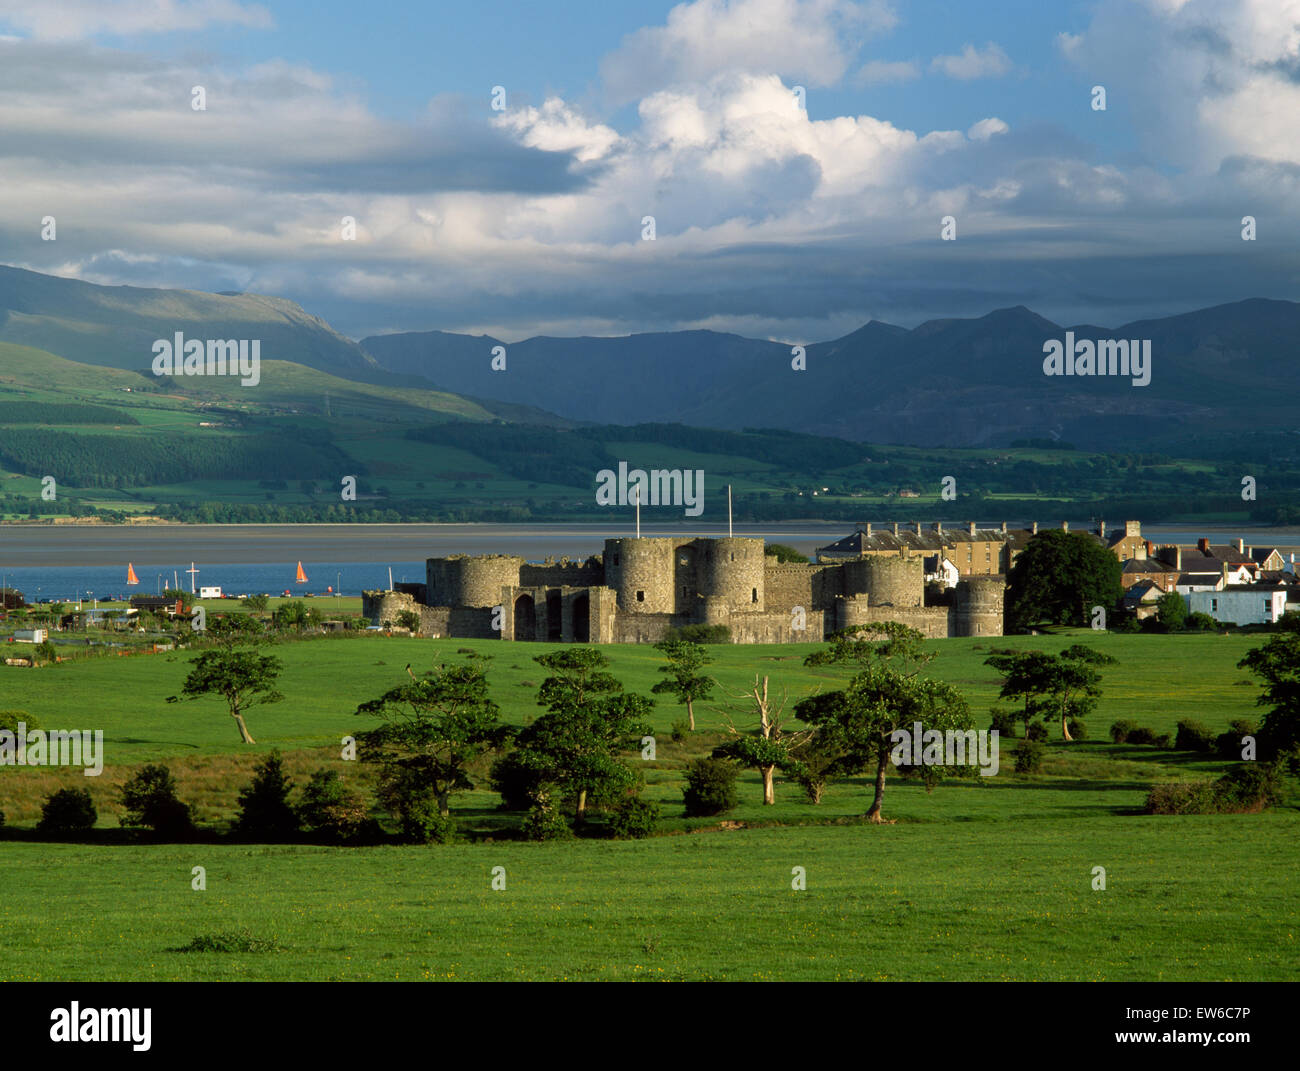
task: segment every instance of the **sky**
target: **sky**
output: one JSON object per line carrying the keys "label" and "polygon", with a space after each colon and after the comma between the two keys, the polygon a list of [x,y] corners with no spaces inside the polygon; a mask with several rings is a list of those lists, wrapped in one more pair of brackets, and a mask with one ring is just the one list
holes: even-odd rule
{"label": "sky", "polygon": [[[103,284],[265,293],[290,298],[349,336],[432,329],[519,338],[708,329],[796,343],[836,339],[874,318],[906,326],[1023,304],[1059,323],[1109,326],[1252,297],[1300,297],[1300,0],[695,0],[677,5],[636,0],[557,0],[555,4],[209,0],[0,0],[0,263]],[[1255,218],[1255,240],[1242,240],[1244,216]]]}

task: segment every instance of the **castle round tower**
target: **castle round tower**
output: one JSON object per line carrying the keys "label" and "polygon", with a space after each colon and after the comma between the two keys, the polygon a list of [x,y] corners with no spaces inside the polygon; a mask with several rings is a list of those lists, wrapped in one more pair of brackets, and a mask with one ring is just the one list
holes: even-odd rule
{"label": "castle round tower", "polygon": [[920,558],[900,558],[877,556],[844,563],[846,595],[867,595],[872,606],[891,605],[901,607],[918,607],[924,605],[924,576],[923,563]]}
{"label": "castle round tower", "polygon": [[700,539],[697,544],[702,552],[697,555],[699,593],[707,600],[711,598],[722,598],[731,611],[763,612],[765,605],[765,567],[764,542],[761,538],[739,537]]}
{"label": "castle round tower", "polygon": [[503,587],[517,587],[520,583],[520,570],[524,562],[523,557],[509,555],[457,556],[429,559],[426,565],[428,605],[481,608],[497,606],[501,601]]}
{"label": "castle round tower", "polygon": [[671,538],[607,538],[604,551],[605,584],[616,592],[619,610],[632,613],[674,613],[676,609],[674,595],[674,542]]}
{"label": "castle round tower", "polygon": [[1005,577],[998,575],[969,577],[959,582],[954,592],[954,606],[956,634],[967,636],[1002,636],[1004,626]]}

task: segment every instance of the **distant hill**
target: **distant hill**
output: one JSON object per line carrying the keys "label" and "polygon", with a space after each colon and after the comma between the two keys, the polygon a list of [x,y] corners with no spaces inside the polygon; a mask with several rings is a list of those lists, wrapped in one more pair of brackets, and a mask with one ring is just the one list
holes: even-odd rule
{"label": "distant hill", "polygon": [[260,339],[263,360],[288,361],[355,379],[374,379],[381,371],[359,346],[293,302],[280,298],[249,294],[214,294],[195,291],[102,286],[0,265],[0,340],[56,353],[71,360],[122,369],[147,369],[152,359],[152,342],[180,331],[190,338]]}
{"label": "distant hill", "polygon": [[[1061,438],[1092,449],[1119,449],[1213,438],[1239,431],[1290,430],[1300,389],[1300,303],[1254,299],[1169,317],[1109,327],[1058,325],[1019,305],[972,319],[933,319],[910,330],[876,321],[838,340],[807,345],[807,372],[792,371],[790,346],[707,331],[570,339],[539,337],[508,345],[506,372],[490,370],[492,338],[433,332],[366,337],[360,345],[386,370],[422,376],[445,391],[538,406],[572,419],[620,423],[671,421],[722,428],[771,427],[865,441],[956,446],[1001,445],[1023,438]],[[1142,388],[1115,377],[1047,377],[1042,372],[1043,343],[1069,330],[1079,338],[1152,339],[1152,382]]]}

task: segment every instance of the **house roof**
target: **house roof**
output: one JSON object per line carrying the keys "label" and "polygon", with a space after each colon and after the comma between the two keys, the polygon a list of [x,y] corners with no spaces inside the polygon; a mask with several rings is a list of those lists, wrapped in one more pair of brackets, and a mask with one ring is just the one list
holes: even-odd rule
{"label": "house roof", "polygon": [[1166,593],[1152,579],[1144,579],[1136,583],[1125,592],[1122,600],[1126,603],[1139,603],[1147,600],[1150,595],[1160,596]]}
{"label": "house roof", "polygon": [[1125,560],[1121,566],[1122,574],[1134,574],[1173,573],[1177,571],[1174,566],[1159,559],[1152,558],[1140,559],[1131,558]]}

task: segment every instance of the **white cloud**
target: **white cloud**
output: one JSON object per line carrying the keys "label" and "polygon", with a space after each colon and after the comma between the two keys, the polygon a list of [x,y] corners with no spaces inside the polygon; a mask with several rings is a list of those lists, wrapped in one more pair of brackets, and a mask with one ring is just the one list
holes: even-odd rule
{"label": "white cloud", "polygon": [[33,38],[51,40],[80,40],[99,34],[127,35],[201,29],[213,25],[239,25],[262,29],[271,28],[274,24],[271,14],[261,5],[240,3],[235,0],[86,0],[0,0],[0,20],[30,33]]}
{"label": "white cloud", "polygon": [[997,117],[990,117],[978,121],[967,130],[967,137],[974,141],[986,141],[996,135],[1006,133],[1010,129],[1007,123]]}
{"label": "white cloud", "polygon": [[920,75],[918,64],[914,61],[871,61],[864,65],[854,76],[854,82],[859,85],[874,85],[904,82],[914,80]]}
{"label": "white cloud", "polygon": [[807,85],[828,86],[841,80],[866,37],[891,29],[898,20],[887,0],[696,0],[672,8],[663,26],[644,28],[626,37],[618,49],[601,61],[601,74],[607,93],[618,103],[639,99],[653,91],[681,84],[697,84],[716,74],[738,72],[781,75]]}
{"label": "white cloud", "polygon": [[969,44],[965,45],[960,55],[939,55],[932,60],[931,69],[954,79],[969,80],[987,77],[999,77],[1012,69],[1011,60],[1000,46],[990,41],[982,51]]}

